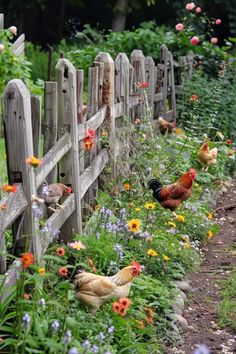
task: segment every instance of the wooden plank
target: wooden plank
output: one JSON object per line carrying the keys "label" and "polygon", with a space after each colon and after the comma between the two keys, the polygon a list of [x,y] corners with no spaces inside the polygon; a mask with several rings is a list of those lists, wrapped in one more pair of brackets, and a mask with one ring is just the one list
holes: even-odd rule
{"label": "wooden plank", "polygon": [[[0,273],[3,274],[6,272],[6,252],[5,235],[5,231],[21,214],[24,211],[28,204],[21,184],[14,184],[17,188],[17,193],[10,193],[6,196],[0,200],[0,206],[1,210],[0,217],[0,248],[1,252],[0,259]],[[2,206],[5,208],[7,209],[3,209]]]}
{"label": "wooden plank", "polygon": [[129,93],[131,96],[134,92],[134,70],[133,66],[129,63]]}
{"label": "wooden plank", "polygon": [[14,290],[14,285],[16,284],[16,280],[19,278],[21,269],[22,269],[22,264],[20,260],[16,258],[8,270],[5,274],[5,277],[2,284],[0,284],[1,288],[0,301],[3,302]]}
{"label": "wooden plank", "polygon": [[174,110],[170,110],[166,112],[165,119],[167,120],[171,120],[175,119],[175,111]]}
{"label": "wooden plank", "polygon": [[77,119],[78,123],[83,123],[85,119],[84,118],[84,107],[83,98],[84,80],[84,70],[76,70],[76,80],[77,90],[76,88],[77,96]]}
{"label": "wooden plank", "polygon": [[110,107],[114,107],[115,99],[115,91],[114,84],[115,86],[114,77],[115,68],[114,66],[114,62],[109,53],[100,52],[96,57],[94,61],[104,63],[103,89],[103,103],[107,105],[106,118],[106,124],[108,131],[110,146],[110,162],[112,174],[112,178],[117,178],[117,171],[115,162],[116,158],[114,144],[116,138],[115,129],[115,125],[114,110]]}
{"label": "wooden plank", "polygon": [[117,118],[121,118],[119,117],[124,116],[125,112],[124,114],[124,103],[122,102],[118,103],[117,102],[114,106],[115,115],[115,119]]}
{"label": "wooden plank", "polygon": [[145,56],[145,80],[149,85],[147,89],[147,95],[148,103],[150,108],[149,112],[150,114],[150,118],[152,121],[154,114],[154,101],[155,81],[155,64],[153,59],[151,56],[147,56],[146,58]]}
{"label": "wooden plank", "polygon": [[173,118],[175,121],[176,117],[176,99],[175,86],[174,67],[173,60],[173,56],[171,52],[169,50],[168,52],[168,59],[169,67],[168,78],[169,80],[168,85],[171,89],[169,101],[170,103],[170,110],[174,111],[173,112]]}
{"label": "wooden plank", "polygon": [[42,101],[40,96],[33,95],[32,97],[31,95],[31,116],[32,122],[33,142],[33,146],[34,156],[38,157],[40,153],[40,148],[41,128],[41,111]]}
{"label": "wooden plank", "polygon": [[0,230],[3,231],[7,229],[17,218],[25,209],[29,203],[25,195],[22,184],[21,183],[17,183],[14,185],[18,188],[16,193],[9,193],[7,197],[2,198],[0,202],[0,206],[2,205],[6,205],[7,209],[6,210],[2,210],[0,214]]}
{"label": "wooden plank", "polygon": [[[55,82],[46,81],[44,88],[44,119],[43,132],[44,136],[43,155],[45,155],[52,149],[55,144],[57,140],[58,126],[58,108],[57,87],[57,83]],[[54,168],[50,172],[45,178],[48,184],[54,183],[57,170],[58,169]]]}
{"label": "wooden plank", "polygon": [[66,59],[62,58],[58,62],[56,66],[56,73],[58,85],[58,126],[59,138],[65,129],[70,131],[72,147],[66,156],[62,160],[62,162],[59,166],[59,178],[60,182],[71,185],[75,196],[75,203],[76,207],[74,212],[67,220],[63,226],[62,230],[63,240],[71,239],[72,235],[75,233],[82,233],[82,218],[81,211],[82,213],[80,194],[81,196],[79,180],[80,172],[79,165],[78,134],[77,111],[76,73],[76,71],[73,65]]}
{"label": "wooden plank", "polygon": [[80,197],[83,198],[85,194],[88,189],[100,174],[103,170],[106,165],[109,161],[109,156],[107,150],[108,149],[102,149],[101,151],[92,162],[91,165],[86,168],[80,177],[79,182],[80,180],[81,188],[81,192]]}
{"label": "wooden plank", "polygon": [[191,80],[193,72],[193,67],[194,55],[193,51],[189,51],[187,55],[188,67],[189,65],[188,70],[188,79]]}
{"label": "wooden plank", "polygon": [[0,13],[0,30],[4,29],[4,14],[2,13]]}
{"label": "wooden plank", "polygon": [[87,121],[78,125],[78,139],[79,141],[83,140],[85,136],[85,132],[90,128],[96,131],[102,124],[104,121],[106,115],[106,111],[107,107],[104,105]]}
{"label": "wooden plank", "polygon": [[163,100],[163,93],[157,93],[159,94],[155,94],[154,97],[154,102],[158,102]]}
{"label": "wooden plank", "polygon": [[166,118],[166,108],[167,92],[168,84],[167,86],[168,80],[168,72],[167,74],[168,68],[168,49],[166,45],[162,45],[160,50],[161,62],[164,66],[162,83],[162,87],[163,101],[162,103],[160,115],[164,118]]}
{"label": "wooden plank", "polygon": [[37,188],[43,183],[48,175],[62,158],[69,152],[72,146],[71,137],[69,133],[65,133],[48,152],[42,159],[42,163],[38,168],[36,172],[36,184]]}
{"label": "wooden plank", "polygon": [[136,50],[133,50],[130,56],[130,61],[134,69],[134,79],[133,77],[135,87],[134,88],[134,92],[136,92],[138,91],[137,84],[145,81],[145,59],[142,51],[140,50],[134,49]]}
{"label": "wooden plank", "polygon": [[18,37],[16,41],[12,44],[12,50],[16,55],[20,55],[24,54],[25,46],[25,34],[21,34],[20,37]]}
{"label": "wooden plank", "polygon": [[36,195],[36,191],[35,176],[33,168],[26,163],[26,158],[33,156],[33,145],[32,130],[31,111],[30,94],[26,86],[21,80],[16,79],[9,82],[3,94],[3,113],[5,128],[5,136],[7,157],[8,175],[9,183],[13,184],[17,182],[22,182],[28,205],[24,213],[24,219],[22,223],[22,234],[27,236],[30,241],[30,245],[37,260],[39,261],[41,257],[41,249],[38,231],[39,231],[38,221],[31,207],[31,203],[32,195]]}
{"label": "wooden plank", "polygon": [[138,105],[139,104],[139,100],[140,100],[139,96],[130,96],[129,99],[129,108],[131,108]]}

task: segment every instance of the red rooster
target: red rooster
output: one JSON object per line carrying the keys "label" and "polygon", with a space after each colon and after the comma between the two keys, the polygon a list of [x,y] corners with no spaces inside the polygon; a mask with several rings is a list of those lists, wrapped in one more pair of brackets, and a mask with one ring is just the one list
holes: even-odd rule
{"label": "red rooster", "polygon": [[153,190],[153,196],[160,204],[164,208],[170,209],[171,211],[175,211],[178,206],[184,201],[188,199],[192,195],[192,190],[193,182],[197,176],[195,168],[190,168],[190,170],[179,178],[178,181],[172,184],[164,186],[159,179],[154,179],[150,180],[148,184],[149,188]]}

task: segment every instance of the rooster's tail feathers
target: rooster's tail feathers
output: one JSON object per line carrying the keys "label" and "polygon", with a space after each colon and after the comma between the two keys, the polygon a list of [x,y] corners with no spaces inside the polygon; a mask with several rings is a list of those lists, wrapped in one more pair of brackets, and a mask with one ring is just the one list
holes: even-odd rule
{"label": "rooster's tail feathers", "polygon": [[211,149],[211,152],[214,159],[217,157],[218,150],[216,146],[215,148]]}

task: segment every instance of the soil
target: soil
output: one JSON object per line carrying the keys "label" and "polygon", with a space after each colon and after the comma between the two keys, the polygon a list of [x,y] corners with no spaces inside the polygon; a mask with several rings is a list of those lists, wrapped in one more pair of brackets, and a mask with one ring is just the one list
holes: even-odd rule
{"label": "soil", "polygon": [[198,344],[205,344],[210,350],[210,354],[231,354],[236,353],[236,333],[228,328],[221,329],[218,324],[217,306],[220,300],[220,291],[222,287],[222,281],[229,277],[232,267],[236,267],[236,250],[231,247],[236,245],[236,181],[234,181],[230,187],[227,187],[227,191],[220,199],[216,208],[216,217],[222,226],[219,232],[212,238],[204,249],[205,255],[203,263],[196,273],[191,274],[188,278],[192,287],[192,291],[187,294],[188,302],[186,307],[183,313],[183,317],[187,320],[190,327],[183,335],[183,340],[176,347],[167,349],[164,354],[193,354]]}

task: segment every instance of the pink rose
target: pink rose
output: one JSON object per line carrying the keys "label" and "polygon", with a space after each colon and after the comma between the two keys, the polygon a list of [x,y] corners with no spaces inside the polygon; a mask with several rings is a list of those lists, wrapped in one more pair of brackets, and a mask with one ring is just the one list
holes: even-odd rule
{"label": "pink rose", "polygon": [[196,13],[201,13],[202,9],[199,7],[198,6],[195,10]]}
{"label": "pink rose", "polygon": [[216,25],[220,25],[222,21],[220,20],[222,19],[216,19],[215,22]]}
{"label": "pink rose", "polygon": [[9,27],[10,32],[14,34],[15,35],[17,35],[17,27],[16,26],[13,26]]}
{"label": "pink rose", "polygon": [[1,53],[4,49],[4,45],[2,44],[0,44],[0,51]]}
{"label": "pink rose", "polygon": [[182,23],[178,23],[177,25],[176,23],[175,29],[178,31],[182,31],[184,29],[184,25]]}
{"label": "pink rose", "polygon": [[217,44],[218,42],[218,38],[214,37],[212,38],[211,39],[211,43],[213,44]]}
{"label": "pink rose", "polygon": [[193,3],[187,3],[186,5],[186,9],[190,11],[194,9],[196,5],[192,2]]}
{"label": "pink rose", "polygon": [[195,36],[190,39],[190,43],[193,45],[198,45],[200,43],[200,39],[196,36]]}

